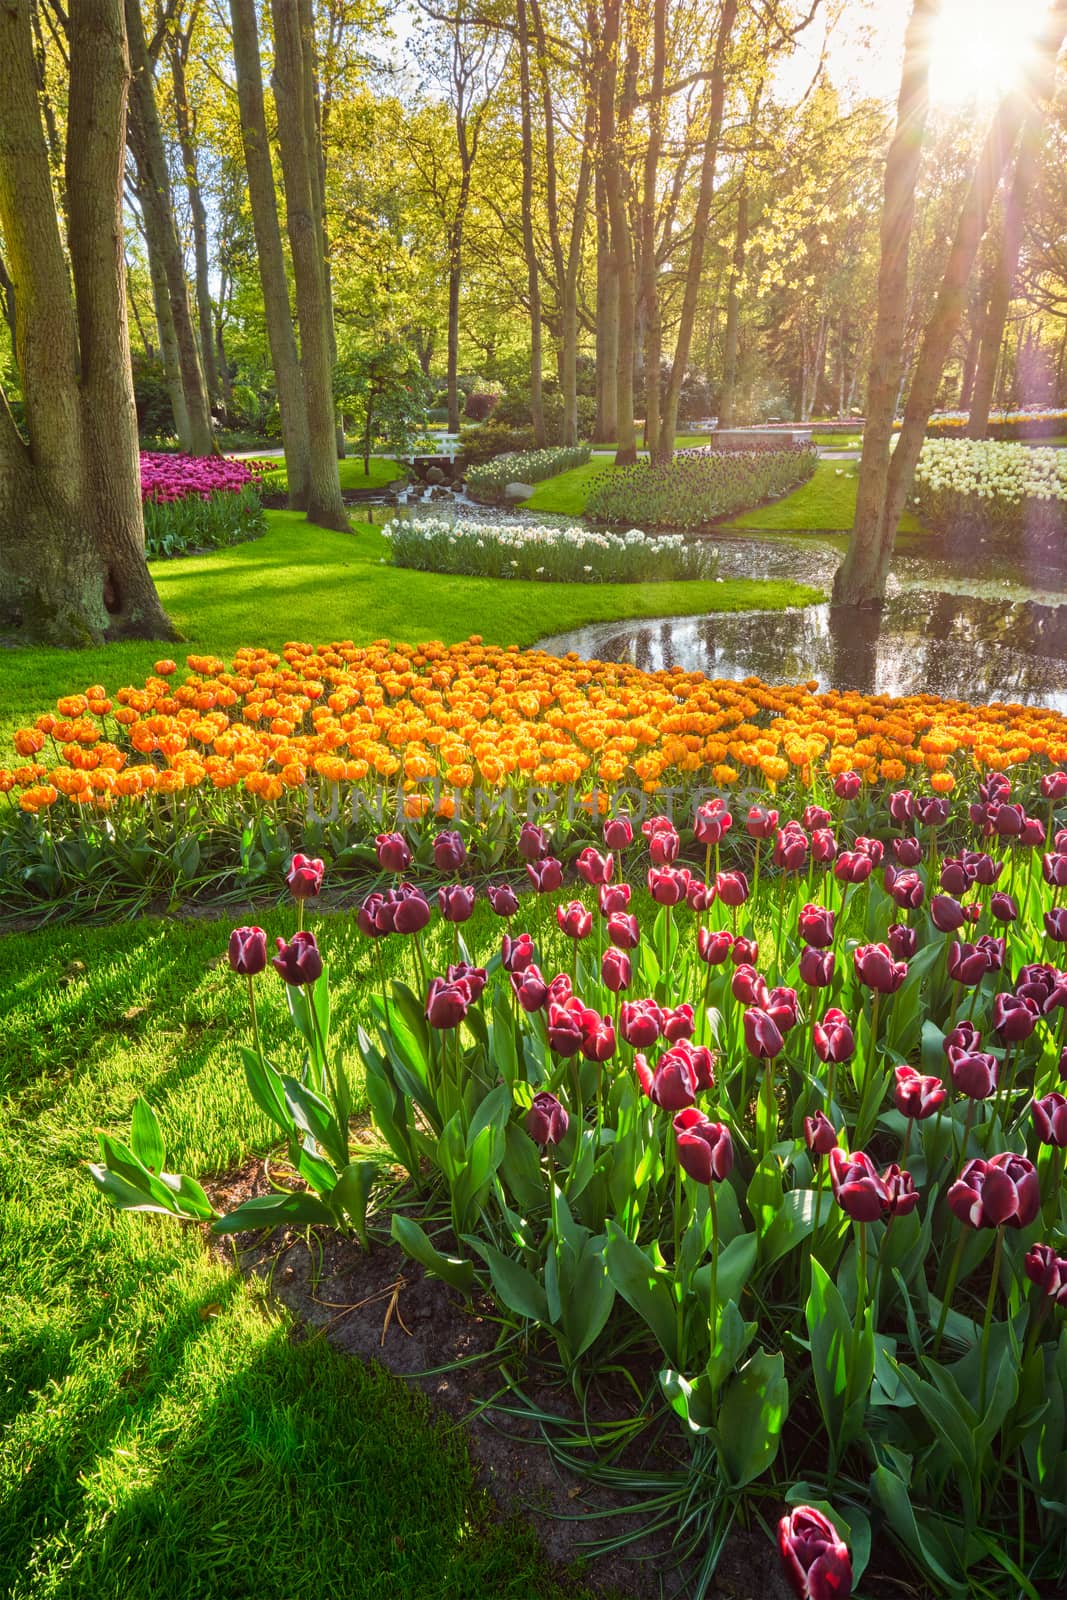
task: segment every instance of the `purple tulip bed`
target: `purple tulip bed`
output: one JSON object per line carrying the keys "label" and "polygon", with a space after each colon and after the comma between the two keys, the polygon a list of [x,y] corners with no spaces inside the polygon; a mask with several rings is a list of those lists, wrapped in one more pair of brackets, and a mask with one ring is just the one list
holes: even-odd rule
{"label": "purple tulip bed", "polygon": [[263,476],[277,465],[271,461],[240,461],[218,457],[196,458],[180,454],[141,452],[141,484],[145,526],[146,552],[148,559],[181,556],[197,551],[219,548],[261,536],[267,529],[259,490]]}
{"label": "purple tulip bed", "polygon": [[[513,1416],[525,1408],[559,1461],[634,1497],[639,1523],[670,1529],[692,1595],[704,1595],[734,1524],[777,1538],[786,1577],[800,1600],[861,1595],[874,1542],[884,1570],[894,1544],[907,1562],[909,1594],[1004,1597],[1060,1595],[1067,1561],[1067,971],[1067,774],[1047,772],[1030,793],[994,771],[963,801],[900,790],[871,797],[852,772],[789,818],[761,804],[735,816],[713,799],[678,827],[668,818],[606,820],[602,840],[563,863],[543,829],[526,822],[517,840],[526,878],[488,886],[501,937],[467,941],[477,895],[465,838],[450,830],[433,838],[437,891],[412,883],[414,834],[378,836],[382,882],[356,914],[381,980],[358,1027],[358,1060],[331,1046],[328,923],[308,927],[324,878],[323,862],[296,855],[288,872],[296,929],[272,954],[259,927],[233,930],[228,962],[249,994],[250,1032],[242,1057],[249,1095],[277,1132],[274,1187],[221,1216],[195,1178],[166,1172],[163,1129],[146,1101],[137,1102],[128,1145],[103,1134],[94,1181],[115,1206],[210,1224],[217,1235],[253,1229],[325,1229],[379,1249],[384,1233],[465,1302],[491,1296],[501,1326],[497,1352]],[[257,1028],[257,986],[281,979],[294,1029],[291,1053],[269,1059]],[[685,1442],[689,1470],[651,1480],[623,1463],[628,1450],[659,1430]],[[525,1361],[556,1374],[559,1416],[523,1397]],[[366,1091],[378,1145],[357,1142],[350,1122]],[[601,1401],[622,1376],[631,1403],[607,1421]],[[385,983],[382,942],[400,953]]]}

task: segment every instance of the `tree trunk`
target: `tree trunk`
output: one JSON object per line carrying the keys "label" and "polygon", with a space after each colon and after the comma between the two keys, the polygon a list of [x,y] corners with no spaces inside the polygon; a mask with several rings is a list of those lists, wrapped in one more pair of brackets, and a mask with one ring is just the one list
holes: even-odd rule
{"label": "tree trunk", "polygon": [[578,286],[592,166],[593,120],[591,111],[587,121],[574,204],[570,241],[563,286],[561,357],[561,385],[563,396],[563,428],[562,441],[566,446],[578,443],[577,365],[578,351]]}
{"label": "tree trunk", "polygon": [[539,269],[533,225],[533,159],[528,20],[525,0],[516,0],[516,15],[519,61],[522,186],[521,194],[523,244],[526,263],[531,340],[530,408],[535,445],[542,449],[546,442],[542,373],[542,329]]}
{"label": "tree trunk", "polygon": [[737,0],[723,0],[712,65],[708,128],[705,140],[698,195],[692,230],[684,293],[670,377],[662,409],[661,440],[656,460],[668,461],[672,458],[679,402],[688,364],[707,239],[725,100],[726,57],[737,13]]}
{"label": "tree trunk", "polygon": [[192,223],[195,267],[195,286],[202,366],[210,401],[217,405],[222,396],[215,355],[214,318],[210,288],[207,222],[207,214],[200,185],[195,146],[195,120],[188,103],[185,69],[189,33],[183,36],[172,35],[168,44],[174,97],[175,123]]}
{"label": "tree trunk", "polygon": [[897,397],[902,375],[908,299],[908,258],[914,220],[915,194],[929,104],[929,51],[931,27],[939,8],[939,0],[915,0],[907,27],[895,132],[886,159],[876,322],[870,363],[864,432],[854,523],[847,555],[834,578],[833,600],[848,605],[881,598],[882,586],[879,582],[881,509],[885,501]]}
{"label": "tree trunk", "polygon": [[154,80],[143,28],[139,0],[125,0],[126,26],[132,72],[127,136],[139,172],[139,191],[150,240],[153,234],[165,274],[189,426],[190,452],[196,456],[216,453],[203,366],[194,330],[183,258],[175,222],[169,175],[155,95]]}
{"label": "tree trunk", "polygon": [[644,444],[654,458],[659,450],[662,347],[662,327],[658,280],[656,238],[658,172],[663,133],[664,111],[663,89],[665,84],[667,0],[654,0],[652,20],[653,55],[650,88],[648,140],[645,155],[640,220],[641,261],[639,303],[644,329],[645,418]]}
{"label": "tree trunk", "polygon": [[745,262],[749,224],[749,201],[747,178],[743,175],[738,194],[737,218],[727,297],[724,339],[723,366],[723,380],[718,411],[719,427],[728,428],[734,426],[736,406],[737,370],[740,315],[740,284]]}
{"label": "tree trunk", "polygon": [[341,496],[335,432],[330,337],[321,228],[316,215],[312,168],[318,153],[308,148],[308,111],[305,102],[307,76],[303,60],[303,40],[298,16],[290,0],[272,0],[275,44],[274,86],[286,203],[286,216],[292,257],[301,345],[301,358],[309,433],[309,466],[308,519],[316,524],[348,532],[349,522]]}
{"label": "tree trunk", "polygon": [[617,281],[616,412],[616,465],[632,464],[637,458],[634,406],[635,320],[636,304],[632,236],[623,187],[621,136],[616,106],[620,36],[620,0],[604,0],[603,62],[599,80],[600,102],[599,129],[601,163]]}
{"label": "tree trunk", "polygon": [[618,276],[612,247],[606,192],[601,166],[598,161],[595,177],[595,197],[597,252],[596,363],[597,413],[594,431],[595,441],[602,443],[615,442],[617,431],[618,301]]}
{"label": "tree trunk", "polygon": [[263,290],[265,322],[277,391],[288,484],[288,502],[291,509],[307,511],[309,491],[310,455],[307,407],[291,312],[276,193],[266,125],[255,0],[230,0],[234,53],[242,138],[260,277]]}
{"label": "tree trunk", "polygon": [[1021,251],[1025,210],[1035,173],[1036,156],[1030,131],[1032,125],[1029,120],[1023,134],[1012,182],[1005,197],[1003,233],[997,257],[994,280],[982,334],[982,343],[976,370],[967,427],[968,438],[979,439],[986,437],[998,370]]}
{"label": "tree trunk", "polygon": [[140,207],[161,359],[170,405],[174,430],[180,450],[191,454],[192,444],[188,412],[186,406],[178,350],[162,253],[157,235],[156,212],[146,207],[141,199],[139,186],[133,185]]}

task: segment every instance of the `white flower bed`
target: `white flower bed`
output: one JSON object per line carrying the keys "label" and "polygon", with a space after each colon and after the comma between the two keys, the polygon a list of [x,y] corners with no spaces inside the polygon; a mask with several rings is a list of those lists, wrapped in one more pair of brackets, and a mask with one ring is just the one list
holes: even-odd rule
{"label": "white flower bed", "polygon": [[488,521],[469,518],[454,522],[444,518],[396,519],[381,530],[391,543],[394,565],[439,572],[542,581],[596,582],[645,582],[670,579],[709,579],[715,577],[717,550],[679,535],[650,537],[637,528],[623,533],[595,531],[581,525],[547,526],[533,523]]}
{"label": "white flower bed", "polygon": [[955,440],[929,440],[924,444],[915,477],[914,496],[920,519],[937,528],[971,522],[1002,532],[1016,532],[1028,527],[1063,529],[1067,520],[1067,451],[1008,442]]}

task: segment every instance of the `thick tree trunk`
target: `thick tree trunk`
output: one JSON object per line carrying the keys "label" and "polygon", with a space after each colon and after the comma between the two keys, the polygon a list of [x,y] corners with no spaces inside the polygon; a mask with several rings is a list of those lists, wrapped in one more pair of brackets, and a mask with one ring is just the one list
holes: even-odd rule
{"label": "thick tree trunk", "polygon": [[618,275],[612,245],[605,184],[599,161],[595,177],[595,198],[597,251],[596,360],[597,413],[594,431],[595,441],[602,443],[615,442],[617,432],[618,302]]}
{"label": "thick tree trunk", "polygon": [[140,197],[150,240],[154,236],[165,274],[189,426],[190,452],[196,455],[215,454],[209,399],[200,352],[194,328],[181,247],[176,228],[168,167],[156,101],[154,80],[142,22],[139,0],[125,0],[126,27],[132,74],[127,135],[138,168]]}
{"label": "thick tree trunk", "polygon": [[725,100],[726,58],[737,14],[737,0],[723,0],[712,66],[708,127],[704,147],[697,203],[694,216],[684,292],[670,377],[662,409],[660,448],[655,455],[658,460],[671,460],[681,392],[688,365],[709,225]]}
{"label": "thick tree trunk", "polygon": [[659,452],[662,344],[662,324],[659,297],[656,233],[659,162],[663,136],[666,45],[667,0],[654,0],[652,19],[653,48],[649,111],[649,129],[644,164],[640,222],[640,272],[639,305],[644,328],[645,419],[644,444],[654,458]]}
{"label": "thick tree trunk", "polygon": [[140,205],[141,220],[148,264],[154,312],[166,387],[170,404],[174,432],[181,450],[191,454],[191,434],[182,381],[177,341],[172,317],[167,279],[157,232],[156,212],[146,207],[141,197],[139,184],[131,180],[130,187]]}
{"label": "thick tree trunk", "polygon": [[1020,260],[1025,209],[1035,173],[1036,156],[1030,132],[1032,125],[1028,122],[1023,134],[1012,182],[1005,196],[1003,232],[998,253],[992,290],[982,333],[981,350],[976,369],[967,427],[968,436],[973,439],[986,438],[1006,326]]}
{"label": "thick tree trunk", "polygon": [[230,0],[241,131],[260,277],[263,290],[266,328],[275,378],[287,472],[289,506],[296,511],[308,509],[310,458],[307,406],[290,305],[286,269],[266,124],[255,0]]}
{"label": "thick tree trunk", "polygon": [[[749,224],[749,200],[747,180],[744,176],[739,187],[734,245],[728,286],[724,337],[723,378],[718,413],[718,424],[725,429],[734,425],[736,406],[737,372],[740,314],[740,285],[745,262]],[[842,374],[845,356],[842,351]]]}
{"label": "thick tree trunk", "polygon": [[305,104],[307,78],[299,18],[290,0],[272,0],[275,46],[275,96],[286,201],[286,213],[294,275],[309,434],[309,472],[308,519],[316,524],[348,532],[349,520],[342,500],[338,473],[333,396],[333,368],[321,228],[316,209],[313,167],[317,170],[318,154],[308,146],[309,111]]}
{"label": "thick tree trunk", "polygon": [[174,98],[175,123],[192,223],[195,270],[195,288],[202,364],[210,402],[217,404],[221,398],[221,389],[215,354],[214,315],[210,289],[207,214],[200,185],[194,137],[195,120],[188,103],[185,69],[188,35],[183,38],[172,36],[169,51]]}
{"label": "thick tree trunk", "polygon": [[570,446],[578,442],[577,365],[578,353],[578,286],[592,166],[593,121],[589,116],[576,189],[569,247],[563,286],[561,356],[561,385],[563,396],[563,443]]}
{"label": "thick tree trunk", "polygon": [[939,0],[915,0],[906,33],[895,133],[886,160],[876,323],[871,357],[856,510],[849,548],[834,581],[833,598],[837,603],[853,604],[880,598],[883,586],[879,583],[881,513],[886,494],[897,397],[902,375],[908,299],[908,258],[914,220],[915,194],[929,104],[929,51],[931,27],[939,8]]}
{"label": "thick tree trunk", "polygon": [[516,0],[516,24],[519,52],[522,195],[521,199],[523,243],[527,272],[527,285],[531,343],[530,408],[535,444],[539,449],[546,444],[542,372],[542,324],[539,268],[533,224],[533,156],[528,21],[525,0]]}

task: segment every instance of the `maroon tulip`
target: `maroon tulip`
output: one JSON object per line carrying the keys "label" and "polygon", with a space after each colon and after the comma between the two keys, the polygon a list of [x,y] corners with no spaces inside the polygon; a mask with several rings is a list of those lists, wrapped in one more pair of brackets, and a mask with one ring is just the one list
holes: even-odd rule
{"label": "maroon tulip", "polygon": [[736,967],[731,979],[731,991],[735,999],[745,1005],[763,1006],[768,994],[767,984],[761,974],[749,963],[743,963]]}
{"label": "maroon tulip", "polygon": [[799,975],[802,982],[810,988],[826,988],[833,982],[835,963],[835,956],[832,950],[820,950],[808,944],[802,951],[799,962]]}
{"label": "maroon tulip", "polygon": [[563,876],[561,863],[554,857],[546,856],[527,861],[526,870],[532,886],[537,893],[543,894],[556,891],[562,886]]}
{"label": "maroon tulip", "polygon": [[817,864],[827,866],[831,864],[835,859],[838,847],[836,837],[829,828],[816,828],[811,835],[811,852],[813,861]]}
{"label": "maroon tulip", "polygon": [[947,1052],[953,1084],[958,1091],[974,1101],[988,1099],[996,1090],[998,1079],[998,1064],[993,1054],[951,1046]]}
{"label": "maroon tulip", "polygon": [[447,981],[452,984],[463,981],[469,990],[471,1003],[476,1003],[484,991],[487,980],[487,972],[485,968],[474,966],[466,961],[447,966],[446,973]]}
{"label": "maroon tulip", "polygon": [[466,1015],[472,1002],[471,988],[463,977],[452,981],[435,976],[430,985],[426,1005],[426,1018],[432,1028],[447,1030],[457,1027]]}
{"label": "maroon tulip", "polygon": [[814,1156],[826,1156],[837,1146],[837,1133],[827,1116],[820,1110],[813,1115],[804,1118],[804,1135],[807,1148]]}
{"label": "maroon tulip", "polygon": [[1042,859],[1042,871],[1045,882],[1054,887],[1059,888],[1067,887],[1067,854],[1058,853],[1056,854],[1045,854]]}
{"label": "maroon tulip", "polygon": [[603,837],[606,847],[613,851],[620,851],[628,847],[633,838],[633,832],[632,825],[628,817],[623,816],[606,819],[603,826]]}
{"label": "maroon tulip", "polygon": [[979,792],[984,800],[1002,802],[1007,800],[1011,792],[1011,780],[1003,773],[995,770],[989,772],[979,785]]}
{"label": "maroon tulip", "polygon": [[857,977],[864,984],[880,994],[892,994],[900,988],[907,975],[907,963],[895,960],[886,944],[876,944],[866,946],[859,946],[854,952],[854,964]]}
{"label": "maroon tulip", "polygon": [[1001,838],[1013,838],[1022,834],[1026,821],[1026,816],[1023,806],[1017,803],[1001,803],[987,806],[987,816],[997,836]]}
{"label": "maroon tulip", "polygon": [[632,979],[632,969],[629,955],[623,950],[613,945],[604,950],[601,963],[603,983],[610,992],[619,993],[628,988]]}
{"label": "maroon tulip", "polygon": [[706,1185],[722,1181],[729,1175],[733,1165],[733,1151],[731,1135],[726,1125],[711,1121],[692,1105],[679,1111],[673,1119],[678,1163],[684,1172],[698,1182]]}
{"label": "maroon tulip", "polygon": [[767,1012],[756,1006],[746,1008],[743,1017],[743,1024],[745,1043],[749,1053],[758,1059],[773,1059],[779,1055],[784,1045],[782,1034],[776,1022]]}
{"label": "maroon tulip", "polygon": [[965,1052],[975,1051],[981,1043],[981,1033],[972,1022],[966,1020],[957,1024],[955,1028],[944,1037],[942,1047],[944,1053],[948,1056],[953,1048]]}
{"label": "maroon tulip", "polygon": [[1019,836],[1019,843],[1021,847],[1033,849],[1040,847],[1045,843],[1045,825],[1039,818],[1027,816]]}
{"label": "maroon tulip", "polygon": [[294,899],[303,900],[317,896],[320,891],[324,874],[324,862],[318,858],[311,858],[300,853],[293,855],[286,878],[287,886]]}
{"label": "maroon tulip", "polygon": [[548,840],[544,829],[530,821],[526,821],[521,826],[517,847],[519,855],[529,864],[543,860],[548,854]]}
{"label": "maroon tulip", "polygon": [[848,1018],[840,1009],[833,1007],[827,1010],[821,1019],[813,1026],[813,1039],[816,1053],[824,1063],[842,1063],[851,1060],[855,1047],[854,1031]]}
{"label": "maroon tulip", "polygon": [[445,830],[438,833],[433,840],[433,857],[436,870],[442,873],[455,873],[461,869],[467,857],[466,847],[459,833],[454,830]]}
{"label": "maroon tulip", "polygon": [[773,857],[775,863],[782,871],[797,872],[806,870],[809,848],[809,840],[804,830],[795,822],[789,822],[784,829],[779,829],[776,835]]}
{"label": "maroon tulip", "polygon": [[562,932],[569,938],[578,941],[589,937],[592,931],[592,913],[579,901],[572,901],[566,906],[558,906],[556,910],[557,922]]}
{"label": "maroon tulip", "polygon": [[833,868],[835,879],[846,884],[853,885],[865,882],[870,878],[874,865],[870,857],[858,851],[842,851],[835,860]]}
{"label": "maroon tulip", "polygon": [[583,1014],[585,1007],[573,997],[562,1004],[550,999],[548,1007],[548,1037],[551,1050],[566,1059],[577,1055],[581,1048],[584,1030],[583,1025]]}
{"label": "maroon tulip", "polygon": [[755,965],[758,961],[758,941],[737,934],[733,940],[730,950],[730,958],[733,965],[748,964]]}
{"label": "maroon tulip", "polygon": [[425,928],[431,919],[431,907],[421,892],[412,885],[404,884],[401,888],[397,899],[394,903],[392,921],[394,931],[403,935],[413,935]]}
{"label": "maroon tulip", "polygon": [[882,1181],[888,1193],[888,1202],[886,1210],[887,1219],[894,1216],[905,1215],[917,1208],[920,1197],[910,1174],[894,1163],[887,1167],[882,1174]]}
{"label": "maroon tulip", "polygon": [[917,934],[915,929],[905,924],[890,924],[887,935],[887,941],[891,952],[896,960],[908,961],[914,956],[917,946]]}
{"label": "maroon tulip", "polygon": [[939,882],[944,893],[952,897],[957,897],[965,894],[975,880],[974,870],[968,867],[967,863],[962,859],[946,859],[942,864]]}
{"label": "maroon tulip", "polygon": [[228,944],[228,959],[233,972],[243,976],[254,976],[263,971],[267,963],[266,931],[257,926],[244,926],[232,929]]}
{"label": "maroon tulip", "polygon": [[1040,1013],[1035,1001],[1013,994],[1002,992],[995,995],[993,1010],[993,1028],[1003,1043],[1014,1044],[1022,1042],[1032,1034]]}
{"label": "maroon tulip", "polygon": [[445,920],[455,923],[462,923],[469,919],[473,912],[475,900],[475,890],[473,886],[456,884],[442,887],[438,890],[439,908],[442,916]]}
{"label": "maroon tulip", "polygon": [[1044,925],[1046,933],[1050,940],[1062,943],[1067,942],[1067,907],[1058,907],[1044,912]]}
{"label": "maroon tulip", "polygon": [[1017,904],[1011,895],[1003,891],[997,891],[990,898],[990,913],[993,919],[1006,923],[1012,923],[1018,919],[1019,913]]}
{"label": "maroon tulip", "polygon": [[673,1008],[664,1008],[661,1030],[667,1041],[672,1044],[691,1039],[695,1027],[693,1006],[686,1002]]}
{"label": "maroon tulip", "polygon": [[697,841],[706,846],[714,846],[720,842],[732,825],[732,818],[723,801],[715,799],[697,808],[694,816],[693,829]]}
{"label": "maroon tulip", "polygon": [[884,855],[884,846],[880,840],[864,836],[858,836],[854,843],[856,852],[869,858],[874,866],[881,865]]}
{"label": "maroon tulip", "polygon": [[[657,903],[666,906],[674,906],[685,900],[689,877],[688,871],[667,866],[657,866],[650,869],[647,876],[649,892]],[[653,835],[654,839],[662,835]]]}
{"label": "maroon tulip", "polygon": [[766,840],[773,836],[777,828],[779,814],[777,810],[769,809],[754,804],[749,810],[745,825],[746,830],[751,837],[758,840]]}
{"label": "maroon tulip", "polygon": [[953,941],[949,949],[947,968],[948,975],[953,981],[968,987],[979,984],[989,968],[986,952],[975,945]]}
{"label": "maroon tulip", "polygon": [[888,805],[890,816],[894,822],[901,826],[915,818],[916,814],[916,805],[914,796],[910,790],[904,789],[893,793],[889,796]]}
{"label": "maroon tulip", "polygon": [[715,881],[715,890],[722,904],[730,908],[737,908],[744,904],[749,896],[749,886],[746,874],[742,871],[719,872]]}
{"label": "maroon tulip", "polygon": [[699,957],[709,965],[718,965],[724,962],[729,955],[734,942],[732,934],[725,930],[710,930],[700,926],[697,931],[697,945]]}
{"label": "maroon tulip", "polygon": [[1048,1003],[1062,986],[1063,976],[1055,967],[1045,963],[1034,963],[1023,966],[1018,972],[1015,990],[1017,996],[1034,1001],[1042,1014],[1053,1007]]}
{"label": "maroon tulip", "polygon": [[536,953],[533,939],[529,933],[524,932],[513,938],[507,934],[503,935],[501,942],[501,959],[503,967],[510,973],[517,974],[522,972],[532,964]]}
{"label": "maroon tulip", "polygon": [[314,934],[306,930],[300,930],[294,934],[288,943],[279,936],[276,941],[278,954],[272,958],[272,964],[288,985],[296,987],[315,983],[323,971],[323,963]]}
{"label": "maroon tulip", "polygon": [[857,797],[862,786],[862,779],[858,773],[850,770],[836,775],[833,786],[836,797],[843,800],[852,800]]}
{"label": "maroon tulip", "polygon": [[831,812],[817,803],[810,803],[805,806],[801,819],[804,828],[809,831],[828,828],[832,825],[833,817]]}
{"label": "maroon tulip", "polygon": [[891,842],[893,853],[897,865],[903,868],[914,868],[920,863],[923,857],[923,847],[919,838],[912,836],[906,836],[898,838],[894,838]]}
{"label": "maroon tulip", "polygon": [[1067,1305],[1067,1259],[1059,1256],[1048,1243],[1035,1243],[1027,1253],[1024,1262],[1024,1270],[1027,1276],[1042,1293],[1060,1305]]}
{"label": "maroon tulip", "polygon": [[973,1228],[1008,1226],[1021,1229],[1034,1221],[1040,1209],[1040,1187],[1036,1168],[1027,1158],[1003,1151],[988,1160],[973,1159],[966,1164],[957,1180],[948,1189],[946,1202],[960,1221]]}
{"label": "maroon tulip", "polygon": [[967,919],[963,906],[951,895],[934,895],[930,903],[930,915],[935,927],[942,933],[952,933],[962,927]]}
{"label": "maroon tulip", "polygon": [[945,1102],[948,1097],[939,1077],[922,1075],[914,1068],[908,1065],[898,1065],[895,1069],[896,1087],[893,1098],[896,1107],[905,1117],[917,1120],[924,1120],[934,1114]]}
{"label": "maroon tulip", "polygon": [[547,1002],[549,989],[537,965],[532,962],[520,971],[514,971],[509,974],[509,980],[518,1003],[525,1012],[532,1013],[543,1008]]}
{"label": "maroon tulip", "polygon": [[515,914],[518,909],[518,898],[513,888],[507,883],[496,885],[490,885],[487,890],[487,895],[492,909],[496,915],[507,918]]}
{"label": "maroon tulip", "polygon": [[385,901],[385,895],[380,891],[374,891],[364,899],[357,913],[357,925],[363,934],[374,939],[388,931],[388,927],[378,927],[378,913]]}
{"label": "maroon tulip", "polygon": [[889,1189],[864,1151],[852,1154],[836,1146],[830,1153],[831,1185],[835,1199],[848,1216],[859,1222],[871,1222],[886,1216],[892,1199]]}
{"label": "maroon tulip", "polygon": [[608,885],[612,879],[614,868],[614,858],[610,852],[603,856],[590,845],[580,852],[576,862],[577,872],[589,886]]}
{"label": "maroon tulip", "polygon": [[614,1027],[611,1017],[607,1015],[602,1016],[590,1008],[583,1012],[582,1027],[581,1052],[586,1059],[599,1063],[608,1059],[615,1052],[616,1040]]}
{"label": "maroon tulip", "polygon": [[549,1000],[561,1004],[567,1004],[573,997],[570,977],[565,973],[561,973],[552,979],[549,985]]}
{"label": "maroon tulip", "polygon": [[635,1057],[635,1068],[641,1089],[653,1103],[669,1111],[679,1111],[694,1104],[698,1086],[691,1048],[681,1043],[661,1055],[655,1069],[650,1068],[645,1056],[639,1052]]}
{"label": "maroon tulip", "polygon": [[649,850],[652,863],[656,866],[668,866],[677,858],[680,848],[680,838],[670,818],[659,816],[644,821],[642,831],[649,842]]}
{"label": "maroon tulip", "polygon": [[1040,781],[1040,792],[1046,800],[1058,801],[1067,798],[1067,772],[1061,771],[1042,774]]}
{"label": "maroon tulip", "polygon": [[621,911],[610,914],[607,920],[607,932],[611,944],[623,950],[631,950],[637,948],[640,940],[640,931],[637,917]]}
{"label": "maroon tulip", "polygon": [[915,909],[922,905],[925,895],[924,883],[915,871],[906,869],[896,869],[887,865],[884,876],[886,889],[897,906],[904,910]]}
{"label": "maroon tulip", "polygon": [[976,948],[984,954],[989,971],[999,971],[1003,969],[1006,956],[1006,942],[1004,938],[996,938],[990,935],[981,935],[976,942]]}
{"label": "maroon tulip", "polygon": [[1034,1101],[1030,1109],[1040,1142],[1062,1149],[1067,1148],[1067,1097],[1058,1091],[1052,1091],[1039,1100]]}
{"label": "maroon tulip", "polygon": [[779,986],[769,990],[761,1003],[762,1007],[776,1024],[783,1036],[796,1025],[799,1019],[799,1003],[796,990],[790,987]]}
{"label": "maroon tulip", "polygon": [[598,886],[598,906],[601,916],[607,918],[616,913],[628,911],[631,895],[631,887],[628,883],[610,884],[605,883]]}
{"label": "maroon tulip", "polygon": [[379,864],[384,871],[400,874],[406,871],[411,863],[411,852],[407,842],[401,834],[395,832],[376,835],[376,848]]}
{"label": "maroon tulip", "polygon": [[919,819],[923,826],[935,827],[947,821],[950,810],[950,803],[947,796],[935,796],[917,797],[916,804]]}
{"label": "maroon tulip", "polygon": [[557,1098],[546,1090],[535,1095],[525,1118],[526,1131],[534,1142],[544,1148],[550,1145],[558,1145],[566,1135],[569,1124],[568,1113]]}
{"label": "maroon tulip", "polygon": [[660,1008],[653,999],[643,999],[632,1002],[624,1002],[620,1009],[620,1033],[625,1042],[635,1049],[648,1049],[660,1036],[663,1018]]}
{"label": "maroon tulip", "polygon": [[820,949],[826,949],[833,943],[835,923],[835,915],[833,911],[808,903],[803,906],[798,917],[798,930],[800,937],[807,945]]}
{"label": "maroon tulip", "polygon": [[691,876],[686,890],[686,903],[689,909],[695,913],[700,914],[710,909],[716,899],[716,889],[714,884],[704,882],[695,876]]}

